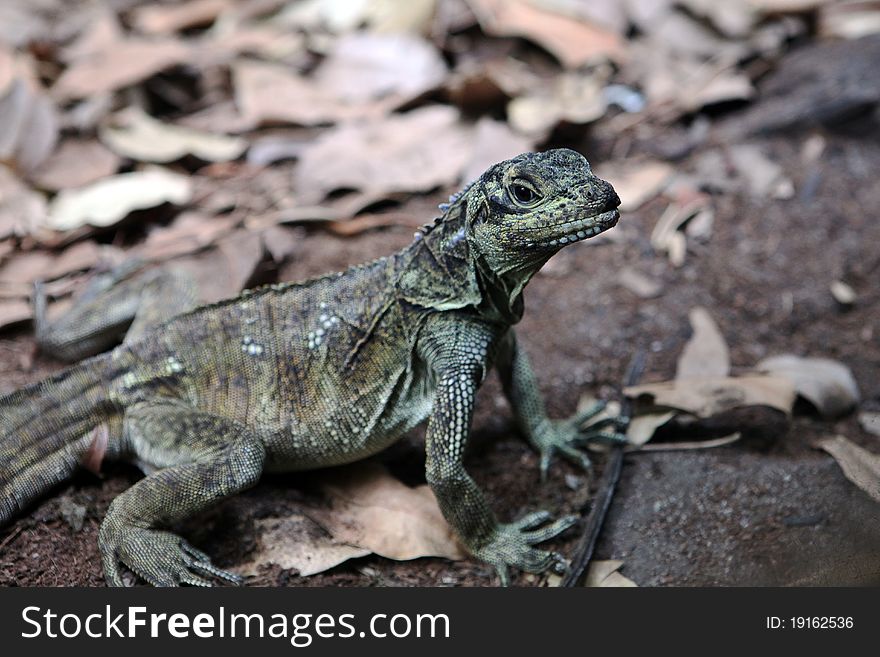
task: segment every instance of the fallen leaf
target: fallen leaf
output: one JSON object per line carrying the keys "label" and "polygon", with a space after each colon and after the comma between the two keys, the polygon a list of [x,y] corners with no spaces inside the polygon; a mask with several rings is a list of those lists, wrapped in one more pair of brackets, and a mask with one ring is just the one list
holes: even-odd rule
{"label": "fallen leaf", "polygon": [[672,178],[675,170],[669,165],[659,161],[650,160],[638,162],[625,161],[621,163],[604,164],[598,168],[597,173],[604,179],[611,183],[621,200],[620,212],[628,212],[636,210],[653,198],[662,193]]}
{"label": "fallen leaf", "polygon": [[825,5],[820,8],[818,18],[818,31],[822,36],[850,39],[858,39],[862,37],[880,32],[880,2],[875,1],[871,2],[860,0]]}
{"label": "fallen leaf", "polygon": [[789,380],[799,395],[812,403],[824,417],[837,417],[852,409],[858,402],[860,398],[858,387],[849,368],[840,362],[823,358],[805,358],[788,354],[763,359],[755,366],[756,370]]}
{"label": "fallen leaf", "polygon": [[461,177],[461,182],[469,182],[476,179],[490,166],[496,163],[533,150],[535,145],[533,141],[523,136],[515,134],[506,123],[483,117],[477,122],[472,140],[472,152],[471,157]]}
{"label": "fallen leaf", "polygon": [[120,158],[93,139],[68,138],[61,143],[58,149],[29,176],[36,186],[51,191],[81,187],[114,174],[119,170]]}
{"label": "fallen leaf", "polygon": [[424,191],[457,183],[471,156],[471,133],[459,124],[459,113],[451,107],[436,105],[379,120],[339,126],[325,133],[303,151],[295,174],[295,187],[300,196],[300,202],[307,204],[318,202],[331,191],[342,189],[368,190],[374,193],[404,191]]}
{"label": "fallen leaf", "polygon": [[148,5],[137,7],[131,12],[131,24],[139,31],[148,34],[169,34],[190,28],[210,25],[226,10],[233,6],[232,0],[192,0],[176,5]]}
{"label": "fallen leaf", "polygon": [[157,228],[149,233],[144,243],[132,250],[132,255],[148,261],[156,261],[169,259],[196,252],[216,243],[219,239],[232,231],[238,220],[232,216],[211,216],[191,211],[181,213],[170,225]]}
{"label": "fallen leaf", "polygon": [[623,565],[623,561],[611,560],[595,560],[590,562],[586,575],[584,583],[584,587],[637,587],[635,583],[618,572]]}
{"label": "fallen leaf", "polygon": [[412,0],[402,3],[397,0],[373,0],[368,5],[369,12],[365,18],[370,31],[378,33],[428,33],[436,10],[438,0]]}
{"label": "fallen leaf", "polygon": [[820,448],[832,455],[848,479],[876,501],[880,503],[880,456],[862,448],[841,436],[835,436],[831,438],[822,439],[817,443]]}
{"label": "fallen leaf", "polygon": [[613,31],[592,24],[585,19],[579,19],[537,7],[525,0],[467,0],[486,34],[498,36],[521,36],[535,42],[553,55],[567,68],[574,69],[584,65],[609,60],[621,63],[626,57],[626,49],[624,40]]}
{"label": "fallen leaf", "polygon": [[629,444],[634,445],[641,446],[648,442],[653,436],[656,430],[671,420],[677,414],[673,411],[658,413],[650,413],[633,417],[628,425],[626,434]]}
{"label": "fallen leaf", "polygon": [[47,251],[27,251],[17,253],[7,259],[0,268],[0,282],[9,285],[23,285],[28,287],[36,280],[40,279],[53,262],[53,257]]}
{"label": "fallen leaf", "polygon": [[15,236],[24,236],[32,233],[45,222],[47,214],[47,203],[45,197],[38,192],[31,189],[19,180],[10,169],[0,163],[0,240]]}
{"label": "fallen leaf", "polygon": [[666,209],[656,223],[650,237],[652,247],[659,252],[665,252],[674,266],[678,267],[683,264],[686,252],[686,234],[681,230],[688,222],[706,212],[713,212],[711,208],[711,198],[705,194],[698,194],[693,196],[673,201]]}
{"label": "fallen leaf", "polygon": [[718,327],[706,309],[701,307],[695,307],[689,312],[689,316],[693,334],[684,347],[677,363],[676,380],[723,378],[729,375],[730,367],[730,360],[729,351],[725,340]]}
{"label": "fallen leaf", "polygon": [[87,225],[102,227],[113,225],[135,210],[155,207],[167,202],[179,205],[187,203],[191,196],[191,182],[187,177],[160,169],[151,169],[142,171],[120,174],[103,179],[86,187],[61,191],[51,203],[46,225],[51,229],[65,231]]}
{"label": "fallen leaf", "polygon": [[61,100],[84,98],[133,85],[171,67],[188,62],[191,52],[188,46],[176,38],[156,38],[124,37],[112,23],[106,22],[95,26],[93,32],[83,35],[69,52],[71,62],[52,87],[52,93]]}
{"label": "fallen leaf", "polygon": [[782,376],[760,375],[751,375],[742,377],[700,380],[688,379],[645,384],[629,387],[623,390],[628,397],[635,398],[646,396],[653,398],[653,406],[676,409],[688,412],[701,418],[706,418],[731,409],[747,406],[767,406],[789,414],[795,399],[795,388],[790,380]]}
{"label": "fallen leaf", "polygon": [[761,151],[760,147],[750,144],[737,144],[730,147],[728,151],[728,156],[739,177],[743,180],[748,191],[757,197],[763,198],[786,199],[791,198],[794,194],[793,183],[784,174],[781,166],[773,162]]}
{"label": "fallen leaf", "polygon": [[112,116],[111,122],[101,127],[99,133],[101,140],[117,154],[143,162],[166,163],[179,159],[189,154],[208,162],[225,162],[238,158],[247,147],[247,142],[241,138],[215,134],[161,122],[149,116],[137,108],[131,107]]}
{"label": "fallen leaf", "polygon": [[680,0],[682,5],[695,15],[707,19],[721,32],[726,36],[734,38],[743,38],[749,35],[756,21],[756,13],[751,0],[726,0],[722,3],[715,0]]}
{"label": "fallen leaf", "polygon": [[577,125],[588,124],[602,117],[607,110],[607,106],[600,81],[593,75],[586,74],[565,73],[555,78],[549,87],[531,94],[520,96],[511,100],[507,107],[508,120],[512,128],[521,133],[534,136],[543,136],[561,123],[569,123]]}
{"label": "fallen leaf", "polygon": [[194,254],[177,258],[171,261],[171,266],[179,268],[195,281],[199,292],[199,298],[202,303],[212,303],[236,296],[251,283],[265,252],[261,234],[240,229],[222,238],[209,248]]}
{"label": "fallen leaf", "polygon": [[324,481],[323,488],[332,503],[329,509],[323,506],[309,509],[306,513],[329,531],[336,541],[368,549],[372,552],[391,559],[407,560],[425,556],[436,556],[459,560],[466,555],[452,529],[443,517],[432,491],[427,485],[410,488],[394,478],[382,467],[373,463],[362,463],[334,473]]}
{"label": "fallen leaf", "polygon": [[874,435],[880,436],[880,412],[863,412],[859,414],[859,422],[864,430]]}
{"label": "fallen leaf", "polygon": [[341,102],[357,105],[381,99],[394,98],[394,103],[397,107],[441,85],[447,75],[447,67],[436,47],[427,40],[412,34],[374,34],[367,32],[356,32],[338,39],[326,59],[314,73],[314,79],[318,86]]}
{"label": "fallen leaf", "polygon": [[287,123],[307,126],[332,123],[373,113],[380,115],[391,108],[354,106],[342,103],[334,96],[307,79],[278,64],[252,61],[241,61],[232,66],[236,105],[240,113],[242,123],[253,127],[270,124]]}
{"label": "fallen leaf", "polygon": [[617,281],[620,285],[627,289],[641,299],[655,298],[661,294],[663,289],[662,284],[659,279],[646,276],[640,273],[631,267],[625,267],[618,272]]}
{"label": "fallen leaf", "polygon": [[652,452],[685,451],[700,450],[713,448],[732,444],[741,438],[741,433],[737,432],[728,436],[712,439],[694,441],[674,442],[667,442],[643,445],[638,449],[632,451],[643,452]]}
{"label": "fallen leaf", "polygon": [[236,571],[249,575],[257,574],[260,566],[267,564],[276,564],[282,568],[295,570],[302,576],[309,576],[323,572],[350,559],[362,557],[372,553],[369,549],[352,546],[336,540],[315,522],[304,515],[295,514],[287,517],[259,519],[255,521],[255,527],[258,537],[258,547],[251,561],[238,567]]}
{"label": "fallen leaf", "polygon": [[0,328],[4,328],[15,324],[32,318],[32,308],[30,302],[22,299],[0,299]]}
{"label": "fallen leaf", "polygon": [[0,46],[0,59],[7,61],[6,80],[0,93],[0,125],[4,126],[0,134],[0,162],[7,163],[24,172],[30,172],[42,163],[50,154],[56,145],[60,128],[58,113],[53,103],[49,100],[34,74],[30,60],[21,56],[15,57]]}

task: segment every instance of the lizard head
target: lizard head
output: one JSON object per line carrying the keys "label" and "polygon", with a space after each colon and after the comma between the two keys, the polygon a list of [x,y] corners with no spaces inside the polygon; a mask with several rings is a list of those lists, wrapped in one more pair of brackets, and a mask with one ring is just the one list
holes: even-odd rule
{"label": "lizard head", "polygon": [[533,272],[563,246],[589,238],[614,226],[619,218],[617,208],[620,200],[611,185],[593,175],[588,161],[577,152],[567,149],[556,149],[540,153],[526,153],[493,166],[482,175],[468,191],[468,242],[496,275],[504,275],[510,272]]}

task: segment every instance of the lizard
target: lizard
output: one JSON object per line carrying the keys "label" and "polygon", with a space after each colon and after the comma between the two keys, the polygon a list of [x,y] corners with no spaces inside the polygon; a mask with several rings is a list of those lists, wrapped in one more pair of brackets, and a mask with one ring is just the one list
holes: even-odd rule
{"label": "lizard", "polygon": [[425,476],[445,517],[472,556],[494,566],[502,585],[510,583],[510,568],[537,573],[562,564],[562,556],[536,546],[559,535],[578,520],[573,515],[555,519],[547,511],[534,511],[510,523],[501,523],[463,463],[477,391],[492,366],[497,369],[517,426],[539,454],[542,481],[555,454],[590,468],[584,447],[589,440],[622,441],[611,422],[584,425],[601,410],[601,404],[564,419],[549,419],[528,358],[513,329],[524,313],[523,290],[535,273],[561,248],[601,233],[617,224],[619,199],[611,184],[594,175],[587,160],[574,150],[558,149],[520,155],[492,166],[441,207],[442,215],[416,233],[411,244],[396,253],[343,271],[302,282],[272,284],[178,314],[155,327],[143,329],[113,349],[84,360],[44,380],[0,397],[0,527],[86,462],[97,468],[105,458],[136,463],[146,475],[112,501],[97,534],[106,583],[122,586],[123,566],[157,587],[241,582],[240,576],[216,567],[207,555],[167,529],[220,500],[257,484],[263,472],[296,472],[358,461],[382,450],[427,419]]}

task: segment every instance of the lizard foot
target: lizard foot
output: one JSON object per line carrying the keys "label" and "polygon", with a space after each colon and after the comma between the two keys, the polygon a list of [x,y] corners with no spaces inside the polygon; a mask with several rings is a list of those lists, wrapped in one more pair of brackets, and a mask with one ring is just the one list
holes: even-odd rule
{"label": "lizard foot", "polygon": [[153,586],[174,586],[185,585],[209,587],[212,583],[206,576],[223,580],[238,585],[242,578],[235,574],[218,568],[212,564],[209,557],[178,536],[170,532],[139,528],[127,528],[111,534],[102,526],[99,542],[107,583],[112,586],[124,586],[121,575],[120,562]]}
{"label": "lizard foot", "polygon": [[604,410],[605,406],[604,402],[600,402],[569,418],[562,420],[548,420],[538,431],[532,440],[540,452],[540,464],[541,480],[545,481],[553,457],[556,453],[588,472],[591,470],[592,464],[587,454],[581,449],[591,442],[620,443],[627,443],[626,435],[620,432],[628,424],[628,419],[621,417],[608,417],[584,426],[589,421]]}
{"label": "lizard foot", "polygon": [[495,566],[502,586],[508,586],[510,581],[509,567],[514,567],[527,572],[538,573],[553,567],[558,568],[564,565],[563,557],[557,553],[538,549],[532,546],[555,537],[573,525],[577,520],[577,516],[566,516],[550,523],[551,515],[545,511],[538,511],[527,515],[512,523],[498,525],[488,542],[473,551],[475,556]]}

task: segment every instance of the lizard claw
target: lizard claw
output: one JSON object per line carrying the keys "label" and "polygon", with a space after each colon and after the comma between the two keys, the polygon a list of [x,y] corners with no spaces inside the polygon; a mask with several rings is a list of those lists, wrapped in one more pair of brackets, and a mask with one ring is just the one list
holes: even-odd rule
{"label": "lizard claw", "polygon": [[540,452],[540,464],[541,482],[546,481],[550,465],[554,455],[558,454],[586,472],[591,472],[592,466],[590,458],[582,449],[592,442],[603,442],[611,444],[623,444],[627,442],[627,436],[620,432],[628,423],[628,419],[621,417],[605,417],[584,427],[583,423],[597,416],[605,407],[601,402],[565,420],[547,420],[531,440]]}
{"label": "lizard claw", "polygon": [[241,583],[242,579],[239,575],[220,569],[213,565],[207,555],[173,533],[157,530],[129,527],[114,531],[102,526],[99,541],[106,578],[110,586],[123,586],[120,570],[121,562],[150,584],[157,586],[171,586],[188,585],[206,587],[212,586],[211,577],[235,584]]}
{"label": "lizard claw", "polygon": [[547,524],[551,517],[548,512],[540,511],[528,515],[512,523],[498,525],[489,540],[483,545],[473,551],[475,556],[495,566],[502,586],[508,586],[510,582],[509,568],[514,567],[527,572],[538,573],[551,568],[556,569],[565,561],[558,553],[537,549],[535,545],[555,537],[573,525],[577,520],[577,516],[566,516]]}

